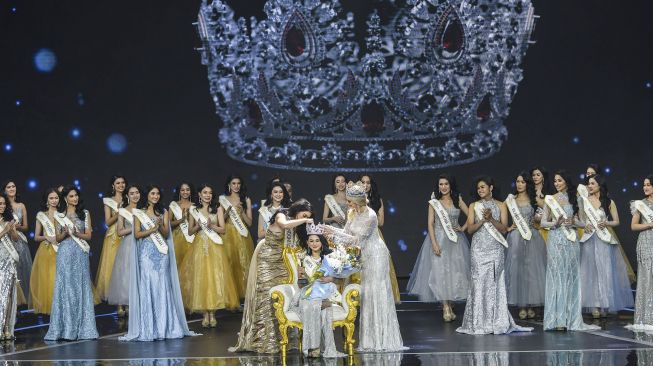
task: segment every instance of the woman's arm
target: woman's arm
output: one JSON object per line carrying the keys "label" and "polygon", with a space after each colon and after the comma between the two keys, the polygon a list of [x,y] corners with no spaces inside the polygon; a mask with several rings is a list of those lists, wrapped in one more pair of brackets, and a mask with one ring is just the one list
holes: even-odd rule
{"label": "woman's arm", "polygon": [[243,218],[248,227],[252,225],[253,220],[252,211],[252,206],[250,198],[246,198],[245,217]]}
{"label": "woman's arm", "polygon": [[165,238],[166,238],[170,235],[169,228],[169,215],[168,211],[164,209],[163,219],[158,229],[161,235]]}
{"label": "woman's arm", "polygon": [[293,228],[306,223],[313,223],[313,219],[311,218],[294,219],[290,220],[283,214],[277,214],[275,220],[275,224],[276,222],[277,226],[284,230],[287,229]]}
{"label": "woman's arm", "polygon": [[257,230],[258,238],[263,238],[265,235],[264,221],[263,217],[261,213],[259,213],[258,220],[258,226]]}
{"label": "woman's arm", "polygon": [[73,235],[81,239],[88,241],[90,241],[92,236],[92,222],[90,212],[86,212],[86,219],[87,225],[85,225],[84,230],[85,231],[77,231],[73,232]]}
{"label": "woman's arm", "polygon": [[381,206],[380,207],[377,213],[376,212],[377,216],[378,227],[383,227],[384,223],[384,204],[383,199],[380,199]]}
{"label": "woman's arm", "polygon": [[117,229],[117,234],[122,237],[128,235],[133,230],[130,228],[126,227],[125,222],[125,218],[121,216],[120,216],[118,220]]}
{"label": "woman's arm", "polygon": [[117,222],[118,218],[118,213],[113,211],[109,206],[105,205],[104,204],[104,208],[105,222],[107,226],[110,226]]}
{"label": "woman's arm", "polygon": [[483,225],[484,221],[481,217],[478,223],[475,223],[475,209],[476,202],[474,202],[470,204],[466,223],[468,234],[472,235]]}
{"label": "woman's arm", "polygon": [[15,229],[24,233],[26,233],[29,231],[28,218],[28,213],[26,207],[23,203],[20,203],[23,214],[21,222],[17,222],[16,225]]}
{"label": "woman's arm", "polygon": [[436,256],[440,256],[441,252],[441,249],[436,239],[434,230],[435,220],[435,212],[432,206],[429,203],[428,208],[428,219],[427,223],[428,227],[428,233],[431,243],[432,249]]}

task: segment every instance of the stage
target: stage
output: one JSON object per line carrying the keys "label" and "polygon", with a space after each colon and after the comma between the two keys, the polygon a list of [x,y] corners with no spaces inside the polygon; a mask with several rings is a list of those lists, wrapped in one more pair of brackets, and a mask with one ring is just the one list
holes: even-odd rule
{"label": "stage", "polygon": [[[600,365],[610,366],[633,365],[647,365],[653,363],[653,335],[636,335],[622,327],[632,321],[632,312],[626,311],[594,323],[602,326],[601,332],[542,332],[541,313],[533,320],[517,322],[522,325],[535,327],[533,333],[516,333],[505,335],[472,336],[455,333],[462,319],[463,305],[456,306],[457,319],[451,323],[443,323],[441,307],[416,301],[404,295],[404,301],[398,308],[398,316],[404,342],[411,350],[395,354],[357,354],[351,359],[303,359],[295,349],[288,353],[287,365],[481,365]],[[200,319],[190,318],[189,323],[191,329],[204,335],[184,339],[153,342],[121,342],[117,339],[126,330],[126,320],[117,318],[110,308],[100,304],[97,309],[97,324],[101,337],[97,341],[47,342],[42,341],[48,326],[35,324],[39,319],[30,313],[23,314],[19,322],[15,342],[3,344],[0,361],[10,361],[22,364],[56,363],[73,361],[94,364],[154,364],[271,365],[282,364],[280,357],[244,353],[232,354],[226,348],[235,344],[241,320],[241,313],[218,312],[218,328],[202,329]],[[342,336],[336,333],[336,342],[342,350]]]}

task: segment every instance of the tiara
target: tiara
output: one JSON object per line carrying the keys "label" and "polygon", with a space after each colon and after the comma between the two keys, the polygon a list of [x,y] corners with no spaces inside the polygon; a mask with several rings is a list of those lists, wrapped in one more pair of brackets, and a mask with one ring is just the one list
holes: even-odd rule
{"label": "tiara", "polygon": [[323,235],[324,233],[323,229],[318,225],[312,224],[307,224],[306,226],[307,234],[310,235]]}
{"label": "tiara", "polygon": [[350,198],[366,198],[367,194],[362,182],[358,181],[359,182],[354,183],[350,181],[347,185],[346,192],[346,196]]}
{"label": "tiara", "polygon": [[210,92],[219,118],[222,122],[218,137],[231,158],[245,163],[280,169],[353,172],[370,171],[401,171],[437,168],[477,161],[495,154],[506,140],[508,132],[503,123],[522,77],[521,63],[528,47],[536,18],[531,0],[480,0],[472,2],[460,0],[408,0],[404,1],[380,0],[379,12],[355,15],[368,17],[365,39],[355,39],[354,14],[344,12],[338,0],[269,0],[264,4],[265,20],[235,18],[233,10],[222,0],[202,0],[196,24],[201,41],[201,62],[207,66]]}

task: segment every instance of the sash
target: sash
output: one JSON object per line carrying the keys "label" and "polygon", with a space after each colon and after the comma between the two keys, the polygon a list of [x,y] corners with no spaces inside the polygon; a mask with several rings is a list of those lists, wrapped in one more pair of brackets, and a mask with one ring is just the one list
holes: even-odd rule
{"label": "sash", "polygon": [[[25,235],[21,231],[17,230],[16,231],[16,232],[19,237],[19,239],[25,242],[27,242],[28,241]],[[14,213],[13,215],[14,219],[16,222],[22,224],[22,222],[16,214]]]}
{"label": "sash", "polygon": [[194,218],[199,224],[203,232],[216,244],[224,244],[220,236],[213,229],[208,226],[208,219],[195,207],[191,207],[189,211]]}
{"label": "sash", "polygon": [[108,197],[105,197],[101,200],[103,200],[103,204],[107,206],[113,210],[114,212],[118,212],[119,210],[118,203],[114,200],[113,199]]}
{"label": "sash", "polygon": [[295,248],[297,244],[295,238],[295,230],[296,229],[293,228],[289,229],[285,229],[284,232],[284,246],[288,248]]}
{"label": "sash", "polygon": [[[43,228],[44,233],[49,236],[55,237],[56,239],[56,230],[54,225],[50,220],[48,216],[43,212],[39,212],[36,217],[37,219],[41,224]],[[53,244],[48,242],[52,246],[54,251],[57,252],[59,247],[58,243]]]}
{"label": "sash", "polygon": [[532,237],[532,233],[528,223],[523,216],[520,211],[515,198],[514,194],[509,194],[505,202],[507,205],[514,222],[518,229],[523,239],[530,241]]}
{"label": "sash", "polygon": [[[179,226],[187,242],[192,243],[194,240],[194,235],[189,235],[189,227],[188,222],[184,219]],[[176,220],[180,220],[183,216],[183,212],[181,208],[176,201],[172,201],[169,206],[170,210],[174,216]],[[190,206],[193,208],[193,205]]]}
{"label": "sash", "polygon": [[[18,262],[19,261],[19,257],[18,253],[15,248],[13,242],[10,238],[8,233],[7,233],[1,237],[0,241],[4,247],[8,252],[11,258],[14,262]],[[0,225],[0,231],[4,229],[7,224],[7,223],[2,224],[1,222]]]}
{"label": "sash", "polygon": [[342,209],[338,204],[333,195],[329,194],[324,196],[325,200],[325,201],[330,209],[334,216],[339,216],[344,219],[346,219],[346,215],[342,210]]}
{"label": "sash", "polygon": [[229,217],[241,236],[246,237],[248,236],[248,229],[246,225],[242,222],[241,218],[236,209],[230,209],[234,207],[229,201],[226,196],[222,195],[219,198],[220,204],[226,212],[228,212]]}
{"label": "sash", "polygon": [[[568,218],[566,213],[558,201],[554,197],[550,195],[545,195],[545,202],[550,208],[555,219],[557,220],[561,217],[566,220]],[[571,241],[576,241],[577,237],[576,232],[572,227],[562,226],[562,229],[566,238]]]}
{"label": "sash", "polygon": [[131,224],[133,225],[133,214],[130,212],[125,208],[121,208],[118,210],[118,214],[121,216]]}
{"label": "sash", "polygon": [[[506,240],[493,224],[489,222],[485,222],[483,225],[488,231],[495,240],[496,240],[502,245],[508,249],[508,244]],[[483,216],[483,210],[485,207],[479,200],[474,204],[474,208],[475,214],[479,217],[479,221]]]}
{"label": "sash", "polygon": [[[149,235],[156,247],[158,251],[162,254],[167,255],[168,251],[168,247],[161,233],[158,230],[153,233]],[[133,209],[132,213],[135,217],[139,219],[140,223],[148,230],[156,226],[155,222],[143,211],[139,209]]]}
{"label": "sash", "polygon": [[633,202],[636,209],[640,212],[642,217],[643,217],[645,222],[649,223],[653,223],[653,210],[642,200],[637,200]]}
{"label": "sash", "polygon": [[[66,215],[62,213],[56,213],[54,216],[55,220],[64,228],[68,228],[71,232],[75,230],[75,226],[73,222]],[[89,252],[90,248],[89,244],[83,239],[73,235],[69,235],[75,243],[77,243],[84,252],[87,253]],[[86,218],[88,218],[88,213],[86,213]],[[87,226],[85,221],[85,227]]]}
{"label": "sash", "polygon": [[305,268],[305,273],[308,278],[312,277],[315,273],[315,272],[321,268],[321,264],[317,262],[310,257],[310,255],[308,255],[304,258],[303,262],[304,270]]}
{"label": "sash", "polygon": [[436,213],[443,228],[447,237],[449,238],[449,240],[455,243],[458,239],[458,236],[454,229],[448,213],[444,207],[439,200],[435,199],[430,199],[429,203]]}
{"label": "sash", "polygon": [[[579,183],[577,190],[579,197],[581,197],[583,201],[583,210],[593,227],[595,232],[602,241],[612,244],[617,244],[616,240],[613,240],[612,236],[606,227],[600,229],[598,225],[600,221],[600,214],[598,209],[594,208],[589,199],[589,193],[585,185]],[[591,234],[582,236],[581,241],[586,241],[591,235]]]}

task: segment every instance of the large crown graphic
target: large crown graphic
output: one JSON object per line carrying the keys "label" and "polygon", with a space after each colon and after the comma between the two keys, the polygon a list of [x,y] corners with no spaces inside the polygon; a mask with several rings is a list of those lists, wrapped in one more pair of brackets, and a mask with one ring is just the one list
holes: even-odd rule
{"label": "large crown graphic", "polygon": [[354,14],[345,12],[338,0],[269,0],[264,7],[266,20],[235,18],[232,9],[222,0],[204,0],[200,8],[197,26],[203,46],[200,50],[203,64],[207,66],[210,89],[217,112],[223,124],[218,135],[229,155],[238,161],[275,168],[314,171],[395,171],[429,169],[476,161],[490,156],[499,150],[508,133],[503,123],[522,76],[520,65],[529,44],[536,16],[530,0],[377,0],[378,8],[367,15],[365,39],[358,43],[355,34]]}

